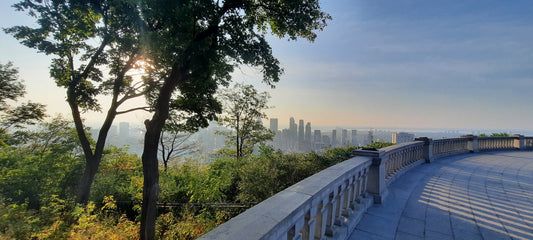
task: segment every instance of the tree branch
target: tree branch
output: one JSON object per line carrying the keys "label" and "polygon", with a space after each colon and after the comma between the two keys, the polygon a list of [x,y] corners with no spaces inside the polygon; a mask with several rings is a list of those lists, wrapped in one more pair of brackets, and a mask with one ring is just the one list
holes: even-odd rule
{"label": "tree branch", "polygon": [[150,111],[150,108],[148,107],[136,107],[138,108],[134,108],[122,111],[118,111],[117,110],[116,115],[128,113],[130,112],[139,110]]}

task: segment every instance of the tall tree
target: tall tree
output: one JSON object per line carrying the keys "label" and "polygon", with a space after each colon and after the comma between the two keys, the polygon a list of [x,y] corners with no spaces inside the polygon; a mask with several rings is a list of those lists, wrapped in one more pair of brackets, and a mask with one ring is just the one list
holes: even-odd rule
{"label": "tall tree", "polygon": [[237,84],[231,89],[227,89],[220,95],[224,106],[223,114],[219,122],[232,130],[228,132],[222,132],[221,134],[228,136],[227,140],[229,144],[234,146],[236,150],[236,158],[238,159],[253,152],[254,146],[259,143],[272,139],[275,134],[265,127],[260,120],[268,117],[263,111],[268,108],[267,102],[270,97],[267,92],[258,92],[252,85]]}
{"label": "tall tree", "polygon": [[313,41],[316,36],[314,31],[323,29],[330,16],[320,10],[318,0],[247,0],[191,1],[147,0],[142,4],[143,19],[147,22],[149,35],[147,39],[150,44],[147,54],[151,60],[152,69],[148,71],[152,84],[148,95],[153,112],[151,119],[145,121],[146,129],[142,159],[144,176],[143,197],[140,234],[142,239],[153,239],[155,235],[156,204],[159,190],[158,149],[160,134],[170,113],[177,109],[186,120],[184,123],[194,127],[203,127],[221,111],[220,103],[213,97],[219,85],[228,85],[230,74],[237,65],[244,64],[260,68],[263,75],[263,81],[271,86],[278,81],[282,70],[264,36],[269,32],[280,37],[287,37],[294,40],[300,37]]}
{"label": "tall tree", "polygon": [[34,124],[38,121],[42,120],[45,116],[45,106],[42,104],[30,102],[23,103],[16,106],[10,106],[9,101],[14,102],[25,95],[25,87],[19,78],[18,74],[18,70],[14,67],[12,61],[5,64],[0,63],[0,147],[5,144],[3,139],[6,135],[8,129],[14,127],[19,127],[25,124]]}
{"label": "tall tree", "polygon": [[[133,110],[144,109],[143,107],[119,111],[120,106],[129,99],[142,96],[143,83],[134,81],[132,77],[127,74],[141,57],[142,49],[140,42],[140,33],[143,26],[136,1],[126,1],[108,0],[96,1],[74,0],[25,0],[13,5],[16,10],[26,12],[37,20],[37,27],[19,26],[4,29],[5,33],[10,33],[24,45],[33,48],[45,54],[54,56],[50,66],[50,74],[58,86],[66,89],[67,100],[86,161],[84,173],[80,184],[77,198],[79,202],[85,203],[89,200],[90,189],[101,160],[108,132],[116,116]],[[98,95],[106,95],[112,99],[108,107],[95,144],[91,144],[81,114],[88,111],[103,111],[97,99]],[[107,75],[102,72],[108,70]]]}

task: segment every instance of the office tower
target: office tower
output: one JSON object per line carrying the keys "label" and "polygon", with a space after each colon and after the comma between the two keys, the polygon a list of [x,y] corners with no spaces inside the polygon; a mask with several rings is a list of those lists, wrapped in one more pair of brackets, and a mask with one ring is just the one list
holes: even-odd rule
{"label": "office tower", "polygon": [[283,149],[281,150],[286,151],[290,146],[290,142],[291,134],[289,129],[283,129],[281,135],[281,145],[280,149]]}
{"label": "office tower", "polygon": [[398,133],[393,133],[392,136],[392,142],[398,144],[398,143],[402,143],[414,141],[414,134],[412,134],[405,132],[400,132]]}
{"label": "office tower", "polygon": [[318,150],[322,148],[322,139],[321,130],[315,130],[314,133],[314,142],[313,140],[314,146],[314,150]]}
{"label": "office tower", "polygon": [[322,144],[325,146],[327,146],[331,144],[331,142],[330,137],[326,135],[322,135]]}
{"label": "office tower", "polygon": [[305,140],[307,143],[311,143],[312,142],[311,131],[311,123],[309,122],[308,121],[305,127]]}
{"label": "office tower", "polygon": [[333,129],[332,132],[331,143],[332,147],[336,147],[337,145],[337,140],[336,129]]}
{"label": "office tower", "polygon": [[373,135],[373,131],[371,130],[369,130],[368,133],[365,143],[367,145],[372,144],[374,142]]}
{"label": "office tower", "polygon": [[297,128],[298,128],[293,117],[291,117],[290,120],[289,131],[290,135],[288,141],[289,141],[289,145],[293,145],[294,143],[297,139]]}
{"label": "office tower", "polygon": [[304,130],[304,120],[299,120],[298,133],[298,140],[299,142],[303,142],[304,140],[304,135],[305,137]]}
{"label": "office tower", "polygon": [[341,143],[342,141],[342,146],[346,146],[348,143],[348,138],[347,131],[346,129],[342,129],[342,138]]}
{"label": "office tower", "polygon": [[352,130],[351,135],[351,145],[354,146],[358,146],[357,139],[357,130]]}
{"label": "office tower", "polygon": [[278,119],[276,118],[271,118],[270,121],[270,130],[274,132],[275,133],[277,133],[278,129]]}
{"label": "office tower", "polygon": [[320,143],[322,140],[321,130],[314,130],[314,142],[316,143]]}

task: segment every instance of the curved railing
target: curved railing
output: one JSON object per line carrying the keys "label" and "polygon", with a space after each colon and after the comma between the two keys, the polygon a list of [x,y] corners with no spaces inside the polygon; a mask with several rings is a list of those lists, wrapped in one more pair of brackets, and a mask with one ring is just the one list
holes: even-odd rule
{"label": "curved railing", "polygon": [[432,152],[433,156],[439,157],[443,157],[453,155],[467,153],[470,151],[468,147],[469,139],[465,138],[449,138],[445,139],[433,140],[433,147]]}
{"label": "curved railing", "polygon": [[452,155],[463,154],[470,152],[510,150],[533,150],[533,137],[526,137],[519,135],[515,135],[508,137],[478,137],[469,135],[464,137],[434,140],[426,138],[419,138],[412,142],[395,145],[377,150],[354,150],[354,157],[320,172],[284,190],[251,208],[201,237],[201,239],[286,239],[290,240],[303,239],[346,239],[355,228],[366,209],[374,203],[383,204],[387,194],[387,187],[404,173],[413,167],[423,163],[430,163],[436,159]]}
{"label": "curved railing", "polygon": [[332,237],[347,236],[351,231],[347,226],[355,226],[366,210],[372,203],[372,199],[367,197],[367,185],[369,169],[372,162],[372,158],[359,158],[350,159],[326,169],[280,192],[246,211],[206,234],[201,239],[295,239],[299,236],[303,239],[322,239],[327,236]]}

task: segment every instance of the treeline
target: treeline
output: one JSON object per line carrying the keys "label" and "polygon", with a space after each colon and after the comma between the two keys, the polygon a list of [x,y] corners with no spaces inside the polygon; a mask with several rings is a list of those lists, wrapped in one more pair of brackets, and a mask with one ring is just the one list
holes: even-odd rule
{"label": "treeline", "polygon": [[[73,124],[61,118],[56,118],[48,122],[42,123],[34,130],[20,130],[11,134],[3,133],[0,137],[3,144],[0,148],[0,239],[138,239],[140,208],[143,180],[141,160],[137,155],[127,153],[127,149],[110,146],[105,149],[99,171],[91,190],[91,202],[86,205],[75,203],[76,187],[83,173],[84,159]],[[323,169],[349,158],[354,147],[331,149],[320,155],[315,153],[301,154],[285,154],[266,146],[260,146],[258,155],[249,155],[237,159],[232,151],[221,151],[210,165],[202,165],[194,159],[171,165],[165,170],[161,166],[159,203],[180,203],[171,208],[160,208],[156,230],[158,239],[194,239],[244,210],[220,207],[212,207],[214,203],[234,203],[241,206],[250,206]]]}

